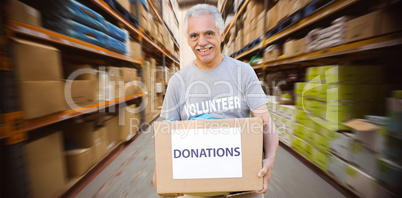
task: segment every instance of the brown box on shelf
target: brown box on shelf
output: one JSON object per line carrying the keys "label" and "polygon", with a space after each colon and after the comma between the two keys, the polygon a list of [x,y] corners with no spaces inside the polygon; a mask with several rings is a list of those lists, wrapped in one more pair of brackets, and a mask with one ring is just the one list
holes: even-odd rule
{"label": "brown box on shelf", "polygon": [[117,145],[119,142],[120,144],[120,134],[119,127],[120,129],[119,122],[119,118],[118,116],[114,116],[114,117],[104,122],[104,126],[106,127],[106,131],[109,141],[109,149],[115,145]]}
{"label": "brown box on shelf", "polygon": [[79,177],[85,173],[92,165],[91,163],[92,161],[92,155],[91,148],[81,148],[79,149],[74,149],[66,151],[65,152],[67,168],[68,176],[73,178],[75,177]]}
{"label": "brown box on shelf", "polygon": [[305,53],[306,45],[306,39],[304,38],[303,38],[296,40],[293,44],[293,55],[297,56],[298,55],[304,54]]}
{"label": "brown box on shelf", "polygon": [[105,127],[100,127],[102,128],[95,129],[95,122],[84,122],[82,123],[69,123],[63,125],[64,135],[66,141],[76,145],[82,148],[92,148],[91,152],[92,154],[91,165],[96,163],[107,154],[107,146],[109,141],[106,132]]}
{"label": "brown box on shelf", "polygon": [[[186,121],[158,122],[154,122],[155,152],[155,168],[158,180],[157,181],[156,188],[158,193],[188,193],[221,192],[250,191],[257,190],[262,188],[262,178],[257,177],[256,173],[261,169],[262,148],[263,144],[262,139],[262,120],[259,118],[241,118],[239,119],[229,119]],[[189,157],[192,152],[199,152],[202,154]],[[190,149],[184,145],[192,144]],[[207,152],[205,148],[210,148],[210,153]]]}
{"label": "brown box on shelf", "polygon": [[123,72],[123,79],[122,79],[124,82],[133,81],[136,79],[137,75],[137,69],[133,68],[122,67],[124,68],[122,68]]}
{"label": "brown box on shelf", "polygon": [[291,39],[293,40],[288,40],[284,43],[283,48],[283,55],[286,57],[293,56],[294,48],[294,44],[296,40]]}
{"label": "brown box on shelf", "polygon": [[62,80],[62,73],[61,64],[60,51],[55,48],[45,45],[33,42],[20,39],[13,39],[13,58],[15,65],[16,79],[22,81],[37,81],[46,80],[51,81]]}
{"label": "brown box on shelf", "polygon": [[96,81],[90,80],[67,80],[66,82],[65,89],[69,87],[70,87],[69,92],[64,92],[66,101],[70,108],[78,108],[73,106],[75,106],[82,107],[87,105],[94,104],[96,101],[96,92],[95,85]]}
{"label": "brown box on shelf", "polygon": [[59,197],[58,191],[59,193],[65,186],[67,181],[67,177],[63,147],[63,141],[62,132],[56,132],[39,139],[24,144],[25,153],[26,153],[27,172],[30,194],[33,198],[54,197]]}
{"label": "brown box on shelf", "polygon": [[270,45],[272,46],[268,46],[266,50],[265,49],[264,57],[263,57],[265,62],[268,61],[272,61],[278,58],[281,54],[281,50],[274,45]]}
{"label": "brown box on shelf", "polygon": [[[63,69],[64,79],[75,80],[92,80],[96,81],[97,79],[97,70],[92,68],[92,66],[88,64],[74,64],[67,62],[63,62]],[[74,74],[79,74],[78,76],[72,75],[74,72],[78,72]],[[70,79],[68,78],[73,78],[74,76],[74,79]]]}
{"label": "brown box on shelf", "polygon": [[62,111],[67,109],[63,91],[64,85],[63,81],[19,81],[20,99],[20,103],[22,107],[24,114],[24,119],[31,119],[43,116]]}
{"label": "brown box on shelf", "polygon": [[286,0],[288,1],[288,5],[290,9],[289,12],[291,14],[292,14],[297,11],[304,7],[305,7],[305,4],[306,6],[308,2],[305,0]]}
{"label": "brown box on shelf", "polygon": [[130,96],[136,94],[141,93],[141,84],[138,83],[141,83],[140,80],[137,80],[135,81],[126,82],[125,87],[125,96]]}
{"label": "brown box on shelf", "polygon": [[351,42],[376,36],[380,34],[381,20],[381,12],[382,11],[378,10],[362,16],[351,20],[347,22],[346,26],[345,41],[347,42]]}
{"label": "brown box on shelf", "polygon": [[36,26],[41,26],[41,13],[37,10],[26,4],[21,2],[18,0],[10,0],[9,3],[11,10],[10,9],[11,18],[15,19],[24,23],[25,23]]}
{"label": "brown box on shelf", "polygon": [[270,30],[271,29],[277,25],[278,19],[278,15],[277,17],[278,11],[278,7],[279,7],[277,3],[276,5],[271,8],[267,13],[266,18],[266,31]]}
{"label": "brown box on shelf", "polygon": [[140,43],[139,43],[135,41],[131,41],[130,43],[131,47],[131,57],[136,59],[141,60],[142,58],[142,49]]}
{"label": "brown box on shelf", "polygon": [[289,5],[289,1],[287,0],[282,0],[277,3],[278,7],[277,18],[277,22],[281,22],[284,19],[289,16],[290,12]]}
{"label": "brown box on shelf", "polygon": [[126,141],[130,140],[133,136],[135,136],[140,128],[141,124],[141,113],[140,111],[136,109],[136,105],[131,105],[127,107],[119,110],[123,111],[125,112],[120,112],[119,116],[125,115],[124,116],[124,123],[121,124],[123,125],[120,125],[120,140],[122,141]]}
{"label": "brown box on shelf", "polygon": [[117,0],[118,3],[128,11],[131,11],[130,2],[129,0]]}
{"label": "brown box on shelf", "polygon": [[398,6],[394,7],[392,6],[390,6],[382,10],[381,30],[380,30],[382,35],[383,34],[390,33],[402,30],[402,23],[400,19],[399,20],[400,12],[399,8]]}

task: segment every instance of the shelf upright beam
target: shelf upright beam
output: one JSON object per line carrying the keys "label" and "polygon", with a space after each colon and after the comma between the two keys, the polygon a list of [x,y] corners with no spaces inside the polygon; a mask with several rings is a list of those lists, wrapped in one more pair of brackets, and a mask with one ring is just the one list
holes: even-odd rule
{"label": "shelf upright beam", "polygon": [[250,1],[251,0],[244,0],[243,4],[239,11],[240,12],[237,12],[232,22],[229,26],[227,30],[224,34],[224,38],[226,38],[226,37],[230,31],[231,28],[233,27],[240,15],[244,10],[247,6]]}
{"label": "shelf upright beam", "polygon": [[17,98],[17,90],[16,81],[13,69],[13,63],[10,57],[12,57],[9,37],[12,32],[7,30],[9,19],[8,21],[9,14],[8,5],[9,1],[0,1],[0,84],[0,91],[1,95],[0,102],[0,167],[0,197],[15,197],[17,198],[30,197],[30,189],[28,181],[26,160],[24,142],[27,138],[27,134],[24,128],[23,115],[20,109]]}

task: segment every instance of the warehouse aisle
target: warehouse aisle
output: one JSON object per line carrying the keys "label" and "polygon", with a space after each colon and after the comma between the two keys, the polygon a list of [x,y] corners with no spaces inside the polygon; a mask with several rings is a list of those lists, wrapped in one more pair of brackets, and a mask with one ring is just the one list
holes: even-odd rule
{"label": "warehouse aisle", "polygon": [[[81,191],[76,194],[76,197],[86,198],[89,197],[125,197],[148,198],[159,197],[156,192],[151,182],[153,174],[154,164],[154,144],[151,130],[143,133],[122,151],[116,158],[85,186]],[[279,147],[274,167],[274,171],[269,190],[264,197],[282,198],[303,197],[315,198],[328,197],[345,197],[333,187],[307,167],[290,153],[283,148]]]}

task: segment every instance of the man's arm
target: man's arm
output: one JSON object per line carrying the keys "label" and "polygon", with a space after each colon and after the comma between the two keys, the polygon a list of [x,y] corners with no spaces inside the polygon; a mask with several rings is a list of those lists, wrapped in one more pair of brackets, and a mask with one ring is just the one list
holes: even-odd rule
{"label": "man's arm", "polygon": [[276,130],[275,125],[271,118],[266,104],[265,104],[252,111],[254,117],[258,117],[262,118],[263,122],[263,143],[264,153],[263,166],[261,170],[259,171],[258,176],[263,178],[263,189],[262,189],[256,193],[265,193],[268,189],[269,184],[271,177],[274,161],[276,153],[278,147],[279,139],[278,134]]}

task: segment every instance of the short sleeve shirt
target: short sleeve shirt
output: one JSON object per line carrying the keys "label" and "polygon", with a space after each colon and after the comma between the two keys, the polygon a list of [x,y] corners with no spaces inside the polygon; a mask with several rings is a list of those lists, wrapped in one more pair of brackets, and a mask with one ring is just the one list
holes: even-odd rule
{"label": "short sleeve shirt", "polygon": [[161,112],[161,117],[168,119],[179,120],[188,120],[192,118],[206,113],[215,119],[234,118],[241,118],[248,117],[250,112],[258,107],[267,103],[267,98],[255,73],[252,67],[247,64],[226,56],[219,66],[211,70],[203,70],[197,67],[193,62],[188,65],[171,77],[167,89]]}

